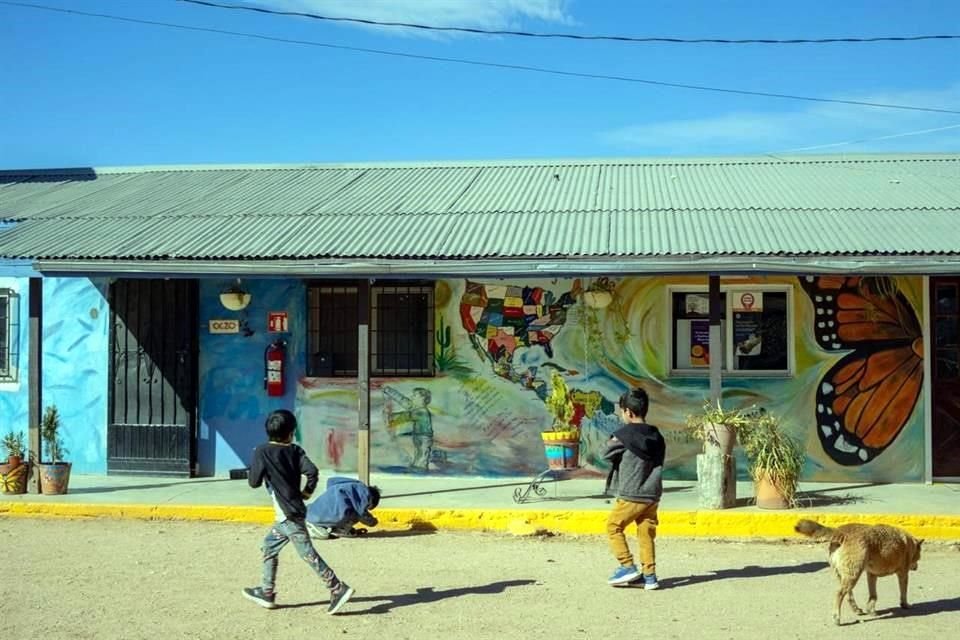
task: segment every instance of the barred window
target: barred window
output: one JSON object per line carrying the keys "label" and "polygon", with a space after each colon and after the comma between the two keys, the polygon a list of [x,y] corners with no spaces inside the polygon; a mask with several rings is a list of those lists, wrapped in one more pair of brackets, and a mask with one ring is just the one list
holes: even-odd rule
{"label": "barred window", "polygon": [[10,289],[0,289],[0,381],[12,381],[16,379],[18,367],[19,325],[18,295]]}
{"label": "barred window", "polygon": [[[370,290],[370,349],[371,375],[387,376],[398,375],[433,375],[434,325],[433,284],[421,282],[395,282],[372,286]],[[308,285],[308,375],[317,377],[334,376],[350,377],[358,375],[358,328],[360,313],[359,287],[353,282],[317,283]]]}

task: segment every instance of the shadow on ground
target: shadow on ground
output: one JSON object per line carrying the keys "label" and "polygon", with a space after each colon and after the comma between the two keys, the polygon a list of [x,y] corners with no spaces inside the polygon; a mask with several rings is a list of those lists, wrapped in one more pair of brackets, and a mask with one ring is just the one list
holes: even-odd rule
{"label": "shadow on ground", "polygon": [[88,494],[140,490],[145,489],[164,488],[179,485],[199,485],[211,483],[233,482],[233,480],[225,478],[209,479],[184,479],[184,481],[160,483],[103,487],[92,487],[76,488],[70,487],[69,494]]}
{"label": "shadow on ground", "polygon": [[663,588],[676,588],[711,581],[761,577],[788,574],[811,573],[822,570],[829,565],[825,562],[809,562],[804,564],[780,566],[747,566],[737,569],[723,569],[707,574],[686,576],[682,577],[662,578],[658,580]]}
{"label": "shadow on ground", "polygon": [[[354,615],[383,614],[400,607],[431,603],[446,599],[469,595],[490,595],[504,592],[508,588],[535,584],[536,580],[527,579],[523,580],[512,580],[496,582],[485,585],[464,587],[436,591],[433,587],[419,587],[415,592],[391,595],[353,597],[350,604],[380,602],[369,608],[360,611],[352,610],[339,614],[345,616]],[[327,604],[328,600],[277,606],[279,608],[297,608]]]}

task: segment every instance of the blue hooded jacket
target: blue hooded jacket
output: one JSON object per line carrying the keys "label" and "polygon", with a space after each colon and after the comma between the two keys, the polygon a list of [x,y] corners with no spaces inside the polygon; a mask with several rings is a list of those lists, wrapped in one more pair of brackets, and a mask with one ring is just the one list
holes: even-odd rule
{"label": "blue hooded jacket", "polygon": [[[325,492],[319,496],[307,507],[307,520],[318,525],[352,524],[359,521],[372,526],[369,521],[377,522],[368,512],[370,507],[371,495],[368,487],[360,481],[344,477],[332,477],[328,479]],[[346,524],[343,520],[350,520]]]}

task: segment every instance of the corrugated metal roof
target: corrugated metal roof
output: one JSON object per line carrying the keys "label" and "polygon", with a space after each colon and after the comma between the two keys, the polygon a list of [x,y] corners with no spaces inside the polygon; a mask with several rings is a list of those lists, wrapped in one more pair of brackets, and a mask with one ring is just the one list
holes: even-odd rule
{"label": "corrugated metal roof", "polygon": [[18,221],[0,230],[0,257],[50,259],[164,259],[431,258],[577,256],[790,255],[960,255],[960,155],[810,156],[806,157],[450,163],[421,164],[131,168],[0,172],[0,221]]}

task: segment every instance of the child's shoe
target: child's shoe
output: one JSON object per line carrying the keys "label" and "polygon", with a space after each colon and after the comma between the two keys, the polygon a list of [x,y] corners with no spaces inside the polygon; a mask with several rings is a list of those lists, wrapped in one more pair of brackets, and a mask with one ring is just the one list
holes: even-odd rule
{"label": "child's shoe", "polygon": [[611,576],[608,580],[608,584],[613,585],[619,585],[626,584],[637,579],[640,575],[635,565],[630,565],[628,566],[620,566]]}
{"label": "child's shoe", "polygon": [[260,606],[269,609],[275,609],[277,605],[275,603],[275,593],[266,593],[263,588],[258,586],[259,587],[245,588],[242,591],[244,597],[254,602]]}
{"label": "child's shoe", "polygon": [[643,575],[643,584],[645,590],[655,590],[661,588],[654,573],[649,575]]}
{"label": "child's shoe", "polygon": [[330,528],[316,525],[308,521],[306,527],[310,536],[315,539],[330,539],[332,532]]}
{"label": "child's shoe", "polygon": [[331,590],[331,599],[328,608],[327,613],[331,615],[336,614],[351,598],[354,593],[354,589],[345,583],[341,582],[338,587]]}

